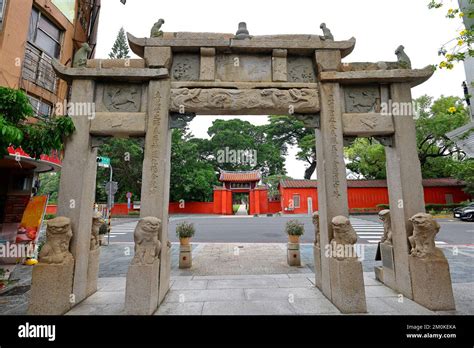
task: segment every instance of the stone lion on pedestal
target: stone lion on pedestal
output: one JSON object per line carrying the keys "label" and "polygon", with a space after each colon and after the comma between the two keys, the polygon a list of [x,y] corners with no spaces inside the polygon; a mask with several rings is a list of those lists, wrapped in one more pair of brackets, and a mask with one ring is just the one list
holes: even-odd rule
{"label": "stone lion on pedestal", "polygon": [[90,247],[90,251],[95,250],[99,248],[99,230],[103,223],[103,221],[101,213],[97,213],[93,216],[91,234]]}
{"label": "stone lion on pedestal", "polygon": [[354,245],[357,241],[357,235],[351,224],[349,219],[344,216],[337,216],[332,219],[333,240],[332,238],[331,243],[333,256],[338,258],[340,260],[357,257],[354,247]]}
{"label": "stone lion on pedestal", "polygon": [[380,211],[378,215],[381,221],[382,220],[384,228],[384,232],[383,236],[381,240],[381,243],[383,243],[391,245],[392,243],[392,235],[391,220],[390,209],[387,209]]}
{"label": "stone lion on pedestal", "polygon": [[73,257],[69,250],[70,241],[72,237],[71,223],[69,218],[63,217],[58,217],[47,222],[46,237],[46,241],[39,254],[39,261],[43,263],[52,264],[60,264],[73,258]]}
{"label": "stone lion on pedestal", "polygon": [[320,246],[320,231],[319,216],[319,212],[314,212],[312,216],[312,222],[315,228],[315,238],[314,245],[319,246]]}
{"label": "stone lion on pedestal", "polygon": [[161,250],[161,243],[159,239],[161,232],[162,225],[161,220],[155,217],[145,217],[140,220],[137,225],[134,232],[135,250],[135,254],[131,264],[144,265],[151,265],[159,258]]}
{"label": "stone lion on pedestal", "polygon": [[433,217],[432,215],[424,213],[418,213],[409,219],[413,224],[414,229],[413,231],[413,235],[409,237],[409,240],[412,248],[410,254],[415,257],[424,258],[444,258],[444,255],[440,249],[435,246],[435,235],[440,231],[440,226]]}

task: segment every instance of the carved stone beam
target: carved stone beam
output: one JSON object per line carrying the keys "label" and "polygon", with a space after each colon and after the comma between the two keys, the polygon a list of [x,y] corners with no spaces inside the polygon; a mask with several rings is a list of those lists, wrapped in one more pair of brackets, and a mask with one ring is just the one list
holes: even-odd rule
{"label": "carved stone beam", "polygon": [[294,114],[294,117],[298,120],[302,122],[306,128],[315,128],[319,129],[320,127],[320,114]]}
{"label": "carved stone beam", "polygon": [[318,113],[320,109],[319,100],[319,93],[318,89],[278,89],[274,88],[262,89],[241,89],[203,88],[184,88],[174,89],[171,90],[171,99],[170,110],[174,112],[178,112],[182,111],[208,115],[220,115],[224,114],[233,115],[254,115],[271,114],[290,115],[296,113],[307,113],[309,114]]}
{"label": "carved stone beam", "polygon": [[144,68],[106,68],[108,69],[100,68],[70,68],[61,64],[56,60],[53,59],[52,66],[58,77],[68,82],[75,80],[85,79],[86,80],[106,80],[132,82],[140,82],[159,79],[164,79],[169,77],[169,73],[168,69],[162,68],[156,69]]}
{"label": "carved stone beam", "polygon": [[369,137],[374,136],[384,136],[394,134],[394,126],[392,116],[383,115],[378,113],[343,113],[343,131],[344,135],[349,136]]}
{"label": "carved stone beam", "polygon": [[358,137],[352,136],[344,136],[343,140],[344,144],[344,147],[348,147],[352,145],[357,138]]}
{"label": "carved stone beam", "polygon": [[171,112],[169,116],[169,129],[176,129],[185,128],[188,122],[190,122],[196,117],[196,113],[179,113]]}
{"label": "carved stone beam", "polygon": [[385,146],[388,147],[393,147],[393,136],[375,136],[374,138],[380,143]]}
{"label": "carved stone beam", "polygon": [[144,136],[146,131],[145,128],[145,123],[146,113],[112,113],[100,112],[102,113],[97,113],[90,123],[90,134],[98,136],[112,136],[119,137],[140,136]]}
{"label": "carved stone beam", "polygon": [[372,84],[374,83],[385,84],[401,82],[405,83],[409,83],[412,88],[428,80],[433,75],[434,71],[432,67],[429,66],[423,69],[415,69],[411,70],[407,69],[381,70],[343,71],[345,72],[335,71],[324,71],[319,73],[319,80],[322,82],[336,82],[342,84]]}

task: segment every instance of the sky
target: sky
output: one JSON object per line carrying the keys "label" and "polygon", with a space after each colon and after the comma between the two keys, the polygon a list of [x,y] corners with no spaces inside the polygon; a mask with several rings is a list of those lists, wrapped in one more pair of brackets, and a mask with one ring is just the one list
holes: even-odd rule
{"label": "sky", "polygon": [[[450,40],[463,28],[461,20],[444,18],[448,8],[457,8],[457,0],[445,0],[446,7],[438,10],[429,10],[427,6],[429,0],[259,0],[169,0],[165,1],[153,0],[130,0],[124,5],[118,0],[102,0],[96,58],[107,58],[119,29],[123,26],[125,30],[137,37],[148,37],[152,26],[160,17],[166,20],[161,30],[169,32],[177,31],[235,33],[239,22],[246,21],[250,35],[290,34],[321,34],[319,27],[322,22],[326,23],[337,40],[347,40],[354,36],[357,41],[354,51],[342,62],[363,62],[396,61],[395,50],[401,44],[405,46],[405,51],[411,59],[413,68],[420,68],[441,62],[437,52],[442,45]],[[462,96],[461,84],[465,77],[463,64],[457,64],[453,70],[438,70],[430,80],[412,90],[413,98],[426,94],[436,98],[442,95],[451,95]],[[223,119],[241,118],[258,125],[266,123],[267,118],[260,116],[219,117],[211,116],[198,116],[190,124],[190,130],[196,137],[207,138],[207,130],[216,118]],[[296,148],[290,149],[286,162],[287,175],[297,179],[303,178],[305,163],[295,159]]]}

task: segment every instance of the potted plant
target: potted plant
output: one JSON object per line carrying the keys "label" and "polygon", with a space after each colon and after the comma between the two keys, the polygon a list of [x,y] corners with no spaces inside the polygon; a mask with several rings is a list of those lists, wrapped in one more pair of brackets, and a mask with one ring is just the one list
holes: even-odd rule
{"label": "potted plant", "polygon": [[177,225],[176,230],[176,234],[177,236],[180,240],[180,244],[183,245],[189,245],[190,241],[190,239],[194,236],[195,232],[195,228],[193,223],[182,222]]}
{"label": "potted plant", "polygon": [[290,244],[291,243],[299,243],[299,240],[300,236],[304,234],[304,225],[300,222],[297,220],[291,220],[287,222],[286,227],[286,232],[288,235]]}

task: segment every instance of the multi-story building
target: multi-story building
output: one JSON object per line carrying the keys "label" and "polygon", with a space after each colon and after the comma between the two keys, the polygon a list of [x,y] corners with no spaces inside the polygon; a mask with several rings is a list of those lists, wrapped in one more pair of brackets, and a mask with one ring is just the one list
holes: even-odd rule
{"label": "multi-story building", "polygon": [[[92,58],[96,44],[100,0],[0,0],[0,86],[18,89],[25,91],[38,117],[52,117],[55,111],[55,104],[67,102],[69,91],[68,83],[57,78],[50,62],[55,58],[65,65],[71,65],[75,51],[80,48],[83,42],[88,42],[93,50],[90,58]],[[37,182],[38,173],[52,171],[60,171],[60,159],[58,155],[42,156],[40,160],[31,159],[22,149],[8,148],[10,155],[0,158],[0,243],[15,235],[17,226]]]}
{"label": "multi-story building", "polygon": [[53,70],[51,64],[52,59],[57,59],[63,64],[67,65],[71,64],[75,52],[83,42],[88,42],[93,49],[95,48],[100,7],[100,0],[0,0],[0,85],[12,88],[19,88],[26,92],[38,116],[51,116],[54,110],[54,105],[67,99],[68,93],[67,83],[58,79]]}

